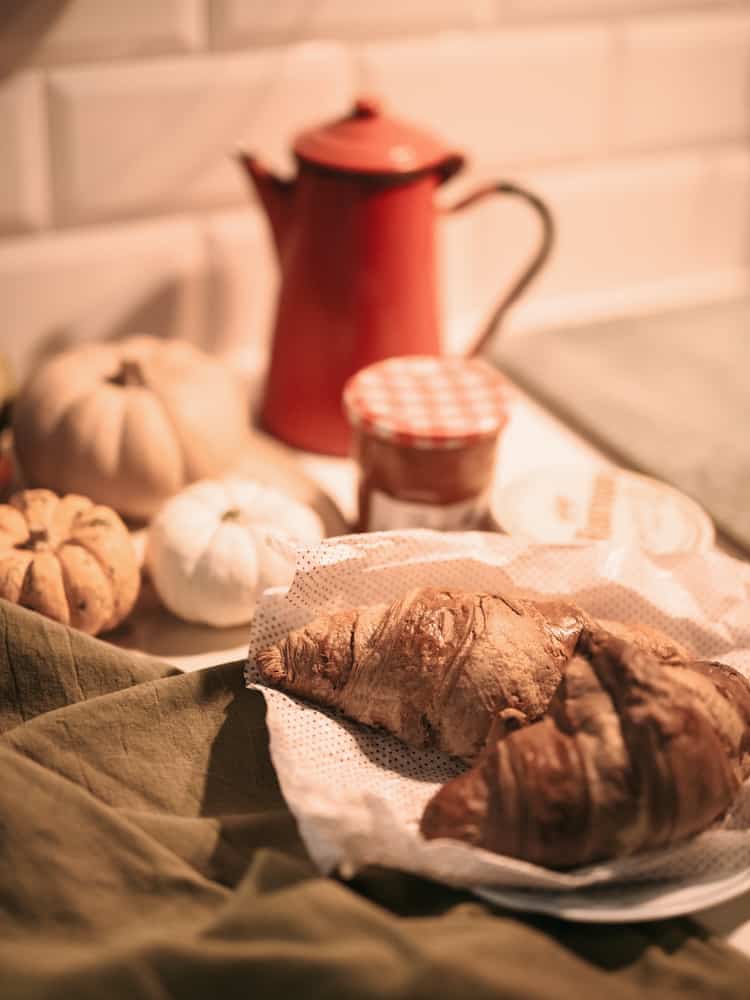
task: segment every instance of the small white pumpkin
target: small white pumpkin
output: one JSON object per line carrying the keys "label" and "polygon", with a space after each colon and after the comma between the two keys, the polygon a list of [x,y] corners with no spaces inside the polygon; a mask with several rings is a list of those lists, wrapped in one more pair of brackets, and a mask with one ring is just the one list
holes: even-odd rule
{"label": "small white pumpkin", "polygon": [[294,553],[296,544],[316,544],[324,535],[322,522],[313,510],[277,490],[251,480],[230,478],[222,480],[205,480],[191,485],[166,502],[149,525],[146,549],[146,563],[159,598],[172,613],[184,620],[219,627],[235,626],[249,622],[253,615],[258,597],[265,588],[289,584],[294,574]]}

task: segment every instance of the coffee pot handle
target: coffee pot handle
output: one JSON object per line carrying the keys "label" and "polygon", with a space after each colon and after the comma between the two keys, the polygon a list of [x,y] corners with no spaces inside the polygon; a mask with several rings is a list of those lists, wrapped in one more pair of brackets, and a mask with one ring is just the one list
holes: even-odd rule
{"label": "coffee pot handle", "polygon": [[548,258],[555,240],[555,225],[549,208],[541,198],[524,188],[512,182],[494,182],[481,187],[451,206],[446,207],[444,211],[452,213],[459,211],[490,195],[506,195],[518,197],[523,200],[534,209],[540,220],[541,228],[538,242],[530,259],[500,300],[495,306],[467,354],[471,356],[479,354],[486,346],[506,311],[523,293],[542,269]]}

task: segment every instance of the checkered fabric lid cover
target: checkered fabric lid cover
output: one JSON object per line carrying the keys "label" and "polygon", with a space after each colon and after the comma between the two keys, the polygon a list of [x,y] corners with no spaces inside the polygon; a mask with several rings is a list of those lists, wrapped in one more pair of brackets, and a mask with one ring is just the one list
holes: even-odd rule
{"label": "checkered fabric lid cover", "polygon": [[407,356],[391,358],[366,367],[350,378],[344,387],[343,398],[344,409],[351,424],[378,437],[419,448],[457,447],[496,433],[506,420],[505,398],[502,376],[485,362],[457,357]]}

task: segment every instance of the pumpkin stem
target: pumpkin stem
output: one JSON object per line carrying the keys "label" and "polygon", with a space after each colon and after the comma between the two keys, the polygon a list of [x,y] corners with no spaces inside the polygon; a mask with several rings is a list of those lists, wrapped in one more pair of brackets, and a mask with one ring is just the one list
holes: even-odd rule
{"label": "pumpkin stem", "polygon": [[49,535],[47,530],[43,528],[31,528],[29,531],[29,537],[23,543],[19,543],[16,547],[20,549],[36,551],[49,547]]}
{"label": "pumpkin stem", "polygon": [[243,513],[239,508],[228,508],[221,516],[221,522],[236,521],[241,522],[245,520]]}
{"label": "pumpkin stem", "polygon": [[137,386],[142,387],[146,385],[146,381],[139,360],[125,358],[122,362],[119,371],[114,375],[108,379],[109,383],[115,385],[124,387],[133,386]]}

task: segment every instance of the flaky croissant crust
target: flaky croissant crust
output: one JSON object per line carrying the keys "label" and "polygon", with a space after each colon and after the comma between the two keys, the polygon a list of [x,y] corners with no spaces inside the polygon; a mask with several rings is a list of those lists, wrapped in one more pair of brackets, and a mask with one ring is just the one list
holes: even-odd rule
{"label": "flaky croissant crust", "polygon": [[420,828],[426,838],[447,837],[546,866],[563,868],[666,845],[703,830],[725,812],[750,769],[750,685],[736,670],[714,663],[663,664],[649,653],[603,631],[584,628],[544,720],[509,735],[496,727],[475,767],[444,785],[426,806]]}
{"label": "flaky croissant crust", "polygon": [[[283,641],[257,655],[256,660],[264,681],[289,693],[338,710],[356,721],[385,729],[413,747],[438,749],[472,761],[483,747],[493,723],[510,732],[543,716],[584,626],[592,624],[584,612],[570,603],[533,601],[492,594],[419,587],[397,601],[351,609],[317,619],[290,633]],[[638,647],[651,650],[665,662],[680,662],[690,655],[660,633],[641,627],[618,626]]]}
{"label": "flaky croissant crust", "polygon": [[338,710],[361,723],[386,729],[413,747],[439,749],[456,756],[473,760],[484,745],[493,720],[501,713],[511,725],[522,725],[540,717],[548,706],[586,617],[572,605],[517,600],[491,594],[420,588],[393,602],[357,608],[314,620],[255,658],[264,681],[298,696]]}

